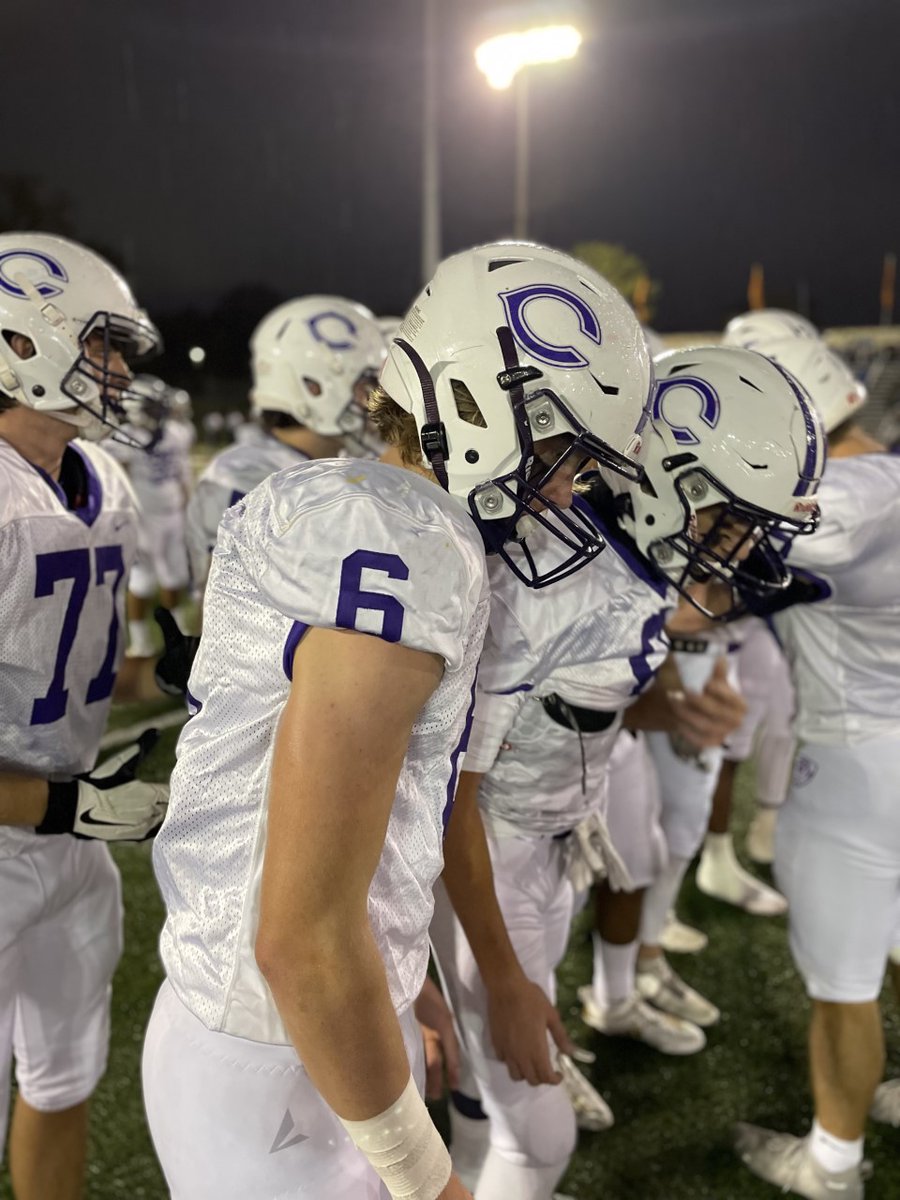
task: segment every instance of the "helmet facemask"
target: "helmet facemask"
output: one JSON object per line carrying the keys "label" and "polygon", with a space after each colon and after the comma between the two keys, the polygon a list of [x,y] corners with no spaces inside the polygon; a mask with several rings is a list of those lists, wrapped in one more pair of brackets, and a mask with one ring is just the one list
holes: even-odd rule
{"label": "helmet facemask", "polygon": [[[140,438],[121,429],[124,424],[138,425],[147,398],[133,387],[133,376],[129,367],[158,348],[158,337],[149,325],[117,313],[97,312],[84,326],[77,339],[79,352],[72,366],[61,381],[60,391],[93,420],[78,422],[84,437],[98,441],[112,431],[117,440],[149,450],[160,438],[159,422],[154,422],[149,440]],[[116,354],[126,361],[126,371],[114,369],[113,359]],[[53,415],[66,419],[64,410]],[[94,334],[99,335],[88,347]]]}
{"label": "helmet facemask", "polygon": [[[710,619],[732,619],[747,609],[745,599],[749,596],[765,597],[786,589],[792,577],[785,559],[795,536],[811,534],[817,528],[819,516],[817,508],[795,519],[761,508],[738,497],[703,468],[698,466],[671,481],[684,515],[683,530],[649,543],[648,556],[681,595]],[[720,583],[732,588],[733,604],[724,611],[712,611],[695,595],[694,586],[699,583]]]}

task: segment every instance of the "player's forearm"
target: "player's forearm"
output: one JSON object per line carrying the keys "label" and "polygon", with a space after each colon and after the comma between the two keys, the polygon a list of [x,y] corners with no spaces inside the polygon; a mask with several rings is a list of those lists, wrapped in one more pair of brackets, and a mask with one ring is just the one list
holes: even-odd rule
{"label": "player's forearm", "polygon": [[42,823],[46,815],[48,800],[48,784],[46,780],[33,776],[14,773],[0,773],[0,825],[37,826]]}
{"label": "player's forearm", "polygon": [[286,1028],[313,1083],[333,1110],[345,1120],[367,1120],[385,1111],[399,1096],[409,1080],[410,1068],[398,1020],[391,1000],[383,963],[366,918],[353,922],[327,921],[302,931],[281,935],[261,928],[256,947],[257,958]]}
{"label": "player's forearm", "polygon": [[495,892],[491,860],[477,798],[481,775],[462,771],[453,811],[445,837],[443,881],[455,912],[463,928],[488,991],[504,986],[523,972],[508,934]]}

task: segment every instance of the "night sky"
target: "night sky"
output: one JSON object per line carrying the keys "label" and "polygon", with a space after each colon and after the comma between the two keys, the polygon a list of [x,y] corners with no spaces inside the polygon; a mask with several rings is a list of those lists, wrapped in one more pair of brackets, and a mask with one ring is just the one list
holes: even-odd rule
{"label": "night sky", "polygon": [[[1,57],[5,95],[2,174],[30,174],[69,198],[77,236],[108,247],[128,268],[142,301],[154,311],[213,307],[222,294],[241,285],[264,285],[286,295],[325,290],[354,297],[385,313],[404,309],[419,285],[420,102],[422,83],[422,10],[416,0],[94,0],[5,0]],[[592,0],[595,35],[573,63],[532,70],[531,236],[566,248],[582,238],[620,242],[644,257],[663,289],[655,323],[661,329],[714,329],[744,305],[748,265],[757,257],[765,263],[769,302],[794,305],[798,281],[809,286],[813,317],[822,325],[876,323],[882,254],[900,248],[900,8],[896,0]],[[513,110],[511,94],[490,92],[471,58],[485,5],[469,0],[441,0],[439,64],[444,252],[509,233],[512,224]]]}

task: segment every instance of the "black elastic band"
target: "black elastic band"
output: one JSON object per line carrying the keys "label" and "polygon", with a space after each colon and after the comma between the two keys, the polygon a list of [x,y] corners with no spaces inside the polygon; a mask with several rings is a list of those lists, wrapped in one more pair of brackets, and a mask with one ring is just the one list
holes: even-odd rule
{"label": "black elastic band", "polygon": [[[395,338],[393,343],[403,350],[412,364],[418,378],[422,393],[427,424],[435,430],[442,429],[443,424],[440,417],[433,380],[421,356],[403,338]],[[448,490],[448,478],[445,461],[446,451],[446,439],[436,439],[428,449],[423,446],[432,469],[440,485],[444,490]]]}
{"label": "black elastic band", "polygon": [[48,801],[46,813],[41,824],[34,829],[36,833],[44,835],[71,833],[73,829],[76,815],[78,794],[78,780],[48,782]]}

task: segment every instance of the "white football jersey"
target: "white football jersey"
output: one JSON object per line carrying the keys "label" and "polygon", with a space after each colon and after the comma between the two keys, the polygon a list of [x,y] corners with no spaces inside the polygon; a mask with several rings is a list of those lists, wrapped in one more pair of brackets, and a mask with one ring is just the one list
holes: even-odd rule
{"label": "white football jersey", "polygon": [[[138,517],[133,493],[120,467],[98,445],[77,441],[66,452],[80,456],[86,470],[87,496],[83,507],[70,512],[62,488],[0,438],[0,555],[3,560],[0,633],[0,769],[66,777],[93,767],[109,710],[112,690],[123,650],[125,580],[135,554]],[[0,856],[31,833],[0,827]]]}
{"label": "white football jersey", "polygon": [[[511,826],[526,834],[555,834],[572,828],[602,800],[607,763],[620,721],[616,720],[604,731],[580,733],[558,723],[546,713],[540,698],[554,694],[569,704],[613,714],[627,707],[650,681],[668,652],[664,624],[676,594],[649,569],[626,537],[591,514],[607,542],[605,551],[570,577],[538,591],[525,587],[501,562],[491,567],[492,612],[479,675],[472,734],[463,769],[485,774],[478,796],[488,827]],[[552,538],[543,533],[528,540],[542,570],[559,554]]]}
{"label": "white football jersey", "polygon": [[478,532],[463,508],[423,477],[375,462],[330,459],[307,462],[272,476],[226,514],[222,522],[206,593],[203,636],[189,683],[193,715],[180,738],[167,819],[154,844],[154,863],[168,912],[160,946],[169,979],[182,1000],[208,1027],[266,1043],[289,1041],[254,956],[260,878],[265,847],[267,770],[279,717],[289,693],[294,649],[308,627],[352,629],[443,656],[445,675],[416,722],[401,773],[382,855],[369,894],[369,918],[383,956],[394,1005],[402,1013],[419,994],[427,966],[432,884],[442,868],[442,838],[471,717],[474,678],[490,608],[483,547]]}
{"label": "white football jersey", "polygon": [[[149,515],[181,511],[184,507],[186,493],[190,491],[192,480],[190,461],[190,451],[195,438],[194,428],[191,424],[167,418],[163,423],[160,439],[150,451],[119,441],[109,441],[107,445],[114,457],[127,468],[142,511]],[[125,429],[139,441],[147,436],[146,431]]]}
{"label": "white football jersey", "polygon": [[[232,445],[214,457],[203,471],[189,500],[186,512],[186,536],[193,579],[201,584],[207,576],[220,522],[225,511],[273,473],[307,460],[308,456],[260,430],[261,436]],[[259,430],[259,426],[253,423],[253,428]]]}
{"label": "white football jersey", "polygon": [[776,626],[792,667],[797,696],[797,737],[812,742],[853,744],[879,735],[900,733],[900,458],[886,454],[868,454],[829,460],[818,495],[822,516],[817,532],[794,540],[789,559],[790,565],[806,569],[825,582],[828,598],[810,605],[797,605],[776,616]]}

